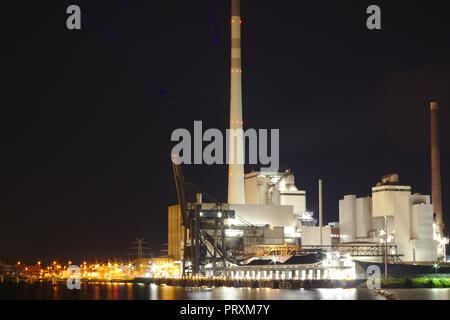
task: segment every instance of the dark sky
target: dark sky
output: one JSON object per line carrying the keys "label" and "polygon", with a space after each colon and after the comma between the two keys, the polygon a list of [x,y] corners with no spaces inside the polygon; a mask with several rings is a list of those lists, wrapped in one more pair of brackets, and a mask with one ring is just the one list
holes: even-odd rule
{"label": "dark sky", "polygon": [[[144,236],[156,255],[167,241],[167,206],[177,202],[169,158],[171,148],[170,135],[175,128],[193,128],[193,120],[203,120],[205,128],[225,129],[229,120],[229,1],[220,0],[176,1],[74,1],[24,1],[2,11],[2,70],[3,86],[1,104],[3,199],[0,203],[0,255],[19,255],[30,258],[53,258],[89,259],[124,256],[136,236]],[[280,169],[290,168],[295,173],[297,186],[307,191],[307,208],[317,212],[317,178],[324,179],[324,218],[326,222],[338,220],[338,200],[346,194],[368,195],[383,174],[398,172],[402,184],[412,185],[413,192],[430,194],[429,127],[429,101],[437,100],[440,104],[442,185],[444,216],[450,226],[450,147],[450,25],[448,1],[258,1],[242,0],[243,95],[245,128],[280,128]],[[226,201],[227,166],[197,166],[184,169],[190,178],[216,198]],[[378,4],[382,11],[382,31],[369,31],[365,26],[367,5]],[[66,7],[71,4],[80,5],[82,12],[82,31],[66,30]]]}

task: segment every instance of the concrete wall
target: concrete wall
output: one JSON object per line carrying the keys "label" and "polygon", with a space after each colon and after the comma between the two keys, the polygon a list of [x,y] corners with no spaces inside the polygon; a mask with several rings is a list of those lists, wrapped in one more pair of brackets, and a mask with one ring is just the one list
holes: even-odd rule
{"label": "concrete wall", "polygon": [[416,240],[414,239],[410,241],[411,255],[411,259],[407,261],[423,261],[432,262],[436,261],[437,257],[437,242],[433,240]]}
{"label": "concrete wall", "polygon": [[[235,210],[236,214],[238,215],[248,222],[254,225],[261,225],[282,226],[293,226],[295,225],[293,213],[293,206],[267,205],[257,205],[253,204],[239,205],[231,204],[230,207],[231,210]],[[239,224],[239,221],[236,221],[236,224]]]}
{"label": "concrete wall", "polygon": [[[320,227],[301,226],[301,240],[302,246],[313,245],[320,245]],[[331,245],[332,243],[331,231],[331,227],[322,227],[322,245]]]}
{"label": "concrete wall", "polygon": [[411,191],[411,186],[386,185],[375,187],[372,188],[372,213],[373,217],[386,216],[394,216],[396,212],[398,212],[404,209],[405,201],[408,202]]}
{"label": "concrete wall", "polygon": [[260,194],[258,186],[258,176],[259,175],[252,173],[245,176],[245,192],[246,204],[260,204]]}
{"label": "concrete wall", "polygon": [[420,240],[433,240],[433,206],[428,204],[416,204],[412,206],[412,238]]}
{"label": "concrete wall", "polygon": [[284,228],[282,227],[268,227],[264,229],[264,244],[284,244]]}
{"label": "concrete wall", "polygon": [[[245,184],[245,190],[246,204],[251,204],[268,205],[272,204],[272,200],[269,194],[269,189],[270,185],[274,184],[274,180],[278,180],[280,175],[279,173],[267,173],[255,172],[251,172],[247,174],[246,173],[244,182]],[[279,196],[275,194],[275,198],[279,198]],[[280,204],[278,202],[274,204]]]}
{"label": "concrete wall", "polygon": [[405,261],[412,261],[413,259],[412,251],[410,247],[410,241],[412,233],[412,220],[410,207],[409,200],[410,194],[403,192],[402,194],[398,193],[395,198],[394,224],[395,236],[395,242],[398,248],[405,256],[401,258]]}
{"label": "concrete wall", "polygon": [[306,192],[304,191],[280,191],[280,205],[292,205],[294,213],[302,213],[306,211]]}
{"label": "concrete wall", "polygon": [[429,196],[420,203],[421,199],[416,196],[411,196],[411,202],[416,204],[411,205],[412,219],[412,238],[410,242],[410,246],[412,251],[412,261],[433,261],[437,260],[437,242],[433,238],[433,206],[429,202]]}
{"label": "concrete wall", "polygon": [[293,205],[294,209],[294,213],[302,213],[306,211],[306,192],[302,190],[298,190],[295,184],[295,178],[293,174],[288,174],[282,178],[278,184],[278,188],[280,195],[280,205]]}

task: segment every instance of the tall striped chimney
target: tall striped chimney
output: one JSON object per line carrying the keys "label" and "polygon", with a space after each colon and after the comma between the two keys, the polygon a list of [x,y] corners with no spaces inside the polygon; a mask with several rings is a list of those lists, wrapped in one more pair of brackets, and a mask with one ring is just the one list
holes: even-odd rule
{"label": "tall striped chimney", "polygon": [[438,113],[438,102],[431,102],[430,106],[431,114],[431,156],[432,178],[432,201],[434,213],[436,213],[436,221],[437,225],[440,229],[441,237],[443,237],[443,227],[444,229],[442,214],[441,182],[440,169],[440,153]]}
{"label": "tall striped chimney", "polygon": [[[230,107],[230,129],[243,129],[242,105],[241,66],[241,33],[240,26],[241,22],[240,11],[240,0],[231,0],[231,74]],[[243,159],[239,160],[237,155],[243,154],[243,144],[244,140],[242,136],[237,136],[234,144],[230,144],[229,159],[228,195],[228,203],[235,204],[245,204],[244,171]],[[230,132],[230,140],[235,138]]]}

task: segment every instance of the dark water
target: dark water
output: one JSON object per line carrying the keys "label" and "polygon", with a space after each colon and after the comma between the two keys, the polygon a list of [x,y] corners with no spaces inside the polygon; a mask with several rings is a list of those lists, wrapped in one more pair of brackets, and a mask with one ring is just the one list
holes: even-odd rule
{"label": "dark water", "polygon": [[[163,286],[125,283],[99,283],[83,284],[80,290],[70,290],[63,284],[54,286],[49,283],[36,282],[31,284],[23,283],[0,283],[0,299],[27,299],[50,300],[82,299],[127,300],[131,299],[138,300],[221,300],[225,299],[234,300],[384,300],[384,298],[367,289],[314,289],[310,290],[302,289],[276,289],[258,288],[260,289],[222,287],[218,288],[195,288],[171,286]],[[392,289],[389,291],[393,293],[401,300],[415,299],[424,300],[450,300],[450,289]]]}

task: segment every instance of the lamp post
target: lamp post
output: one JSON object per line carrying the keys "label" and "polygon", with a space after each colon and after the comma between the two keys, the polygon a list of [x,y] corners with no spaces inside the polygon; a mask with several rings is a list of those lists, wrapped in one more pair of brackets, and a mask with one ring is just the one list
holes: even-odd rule
{"label": "lamp post", "polygon": [[385,273],[384,278],[387,279],[388,275],[387,269],[388,265],[387,256],[387,216],[384,216],[384,230],[383,228],[380,232],[380,235],[383,235],[384,249],[384,257]]}
{"label": "lamp post", "polygon": [[384,239],[385,245],[384,255],[385,257],[385,279],[387,279],[388,275],[387,266],[388,268],[387,253],[387,216],[384,216],[385,240]]}
{"label": "lamp post", "polygon": [[435,276],[437,279],[437,272],[439,268],[439,266],[436,262],[434,265],[435,271]]}

